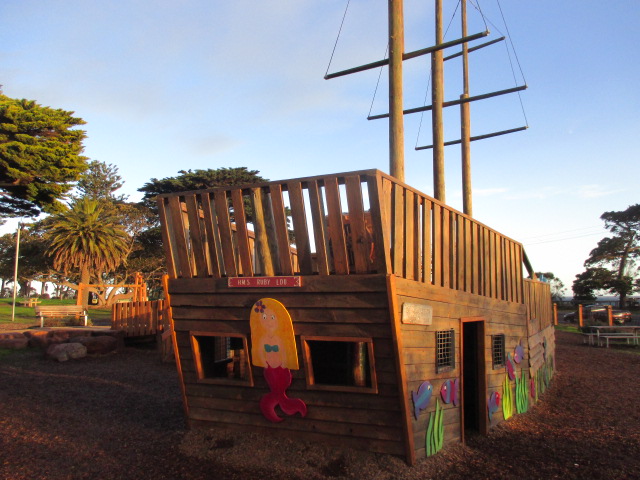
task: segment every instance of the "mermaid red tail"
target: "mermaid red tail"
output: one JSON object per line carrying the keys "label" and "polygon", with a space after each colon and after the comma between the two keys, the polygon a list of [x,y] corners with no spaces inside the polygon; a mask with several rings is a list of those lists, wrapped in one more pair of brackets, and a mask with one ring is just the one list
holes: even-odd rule
{"label": "mermaid red tail", "polygon": [[284,420],[276,414],[275,408],[278,404],[285,415],[293,415],[298,412],[302,417],[306,416],[307,410],[306,404],[302,400],[287,397],[286,390],[291,384],[292,378],[291,372],[288,368],[278,367],[266,367],[264,370],[264,376],[271,391],[263,396],[260,401],[260,408],[264,416],[272,422],[280,422]]}

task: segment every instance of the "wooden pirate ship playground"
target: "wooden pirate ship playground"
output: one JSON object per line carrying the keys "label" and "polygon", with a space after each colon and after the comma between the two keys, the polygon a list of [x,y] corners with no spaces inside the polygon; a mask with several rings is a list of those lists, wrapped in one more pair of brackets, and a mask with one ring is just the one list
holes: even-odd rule
{"label": "wooden pirate ship playground", "polygon": [[[169,275],[168,288],[173,320],[173,338],[186,415],[190,426],[253,432],[403,456],[411,464],[453,442],[462,442],[469,431],[484,432],[515,414],[526,412],[545,390],[553,373],[554,339],[549,285],[536,279],[520,243],[400,181],[392,147],[391,176],[375,169],[158,196],[158,203]],[[399,119],[392,114],[391,130]]]}

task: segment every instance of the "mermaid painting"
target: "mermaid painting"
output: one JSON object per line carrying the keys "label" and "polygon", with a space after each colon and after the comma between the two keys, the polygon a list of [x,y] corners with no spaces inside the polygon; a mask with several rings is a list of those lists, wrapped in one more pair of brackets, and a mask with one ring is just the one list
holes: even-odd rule
{"label": "mermaid painting", "polygon": [[287,415],[293,415],[297,413],[304,417],[307,411],[306,404],[301,400],[287,397],[286,390],[291,384],[292,378],[291,369],[298,370],[299,366],[293,328],[290,315],[284,306],[276,300],[268,298],[262,298],[253,305],[250,316],[250,322],[252,346],[251,353],[253,365],[264,368],[264,377],[271,391],[260,399],[260,408],[265,418],[273,422],[280,422],[284,419],[276,414],[275,407],[279,406],[283,413]]}

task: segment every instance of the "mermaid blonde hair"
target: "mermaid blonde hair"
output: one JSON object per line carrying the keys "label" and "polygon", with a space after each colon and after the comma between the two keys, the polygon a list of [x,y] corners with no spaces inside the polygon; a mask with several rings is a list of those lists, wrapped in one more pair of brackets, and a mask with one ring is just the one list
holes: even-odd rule
{"label": "mermaid blonde hair", "polygon": [[263,339],[267,334],[262,321],[262,314],[266,308],[274,312],[277,320],[277,324],[274,334],[280,338],[280,345],[282,349],[283,367],[295,370],[299,369],[298,359],[293,327],[291,317],[285,306],[277,300],[269,298],[262,298],[255,303],[252,307],[250,317],[251,341],[251,355],[253,365],[267,368],[262,359],[261,351],[264,347],[264,343]]}

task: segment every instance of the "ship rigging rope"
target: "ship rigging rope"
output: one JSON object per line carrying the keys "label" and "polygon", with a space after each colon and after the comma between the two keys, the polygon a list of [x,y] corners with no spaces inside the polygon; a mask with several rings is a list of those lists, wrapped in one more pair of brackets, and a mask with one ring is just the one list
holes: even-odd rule
{"label": "ship rigging rope", "polygon": [[[514,45],[501,5],[499,0],[496,0],[497,5],[501,15],[506,32],[506,36],[490,19],[486,19],[479,5],[479,0],[476,0],[477,4],[473,0],[469,0],[469,2],[480,14],[485,22],[485,26],[487,25],[486,21],[501,35],[508,37],[518,68],[524,84],[526,85],[527,82]],[[505,42],[505,47],[512,72],[515,87],[518,83],[512,57],[507,44]],[[524,106],[522,99],[521,92],[517,92],[523,116],[527,127],[529,126]]]}
{"label": "ship rigging rope", "polygon": [[[452,24],[461,2],[459,0],[448,24],[443,36],[443,39],[446,38],[448,32]],[[418,130],[416,137],[416,142],[414,148],[417,148],[418,146],[423,121],[425,112],[423,111],[420,116],[420,120]],[[423,103],[423,107],[427,105],[428,95],[429,94],[432,77],[432,73],[430,72],[424,99]],[[486,21],[485,26],[486,28]]]}
{"label": "ship rigging rope", "polygon": [[330,58],[325,75],[325,76],[328,75],[331,63],[336,50],[336,49],[339,39],[344,23],[346,17],[350,2],[350,0],[347,0],[347,2],[345,10],[336,39]]}

